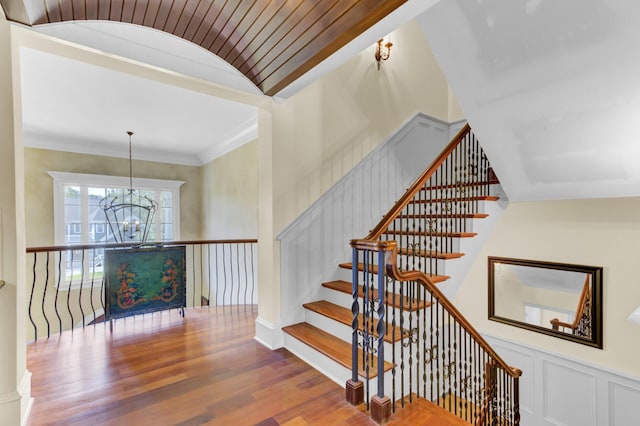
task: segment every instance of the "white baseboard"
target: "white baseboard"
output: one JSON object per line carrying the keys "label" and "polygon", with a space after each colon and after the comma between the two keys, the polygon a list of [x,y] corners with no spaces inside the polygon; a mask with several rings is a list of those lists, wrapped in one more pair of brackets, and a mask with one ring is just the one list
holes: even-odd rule
{"label": "white baseboard", "polygon": [[26,370],[21,381],[18,391],[21,397],[20,401],[21,419],[21,425],[26,425],[34,400],[31,396],[31,381],[32,373],[28,370]]}
{"label": "white baseboard", "polygon": [[280,348],[284,346],[284,334],[280,326],[276,326],[272,323],[260,317],[256,318],[256,334],[254,339],[263,345],[272,350]]}
{"label": "white baseboard", "polygon": [[3,425],[12,426],[25,425],[33,402],[30,392],[31,390],[31,372],[26,370],[18,387],[15,391],[0,395],[0,418]]}

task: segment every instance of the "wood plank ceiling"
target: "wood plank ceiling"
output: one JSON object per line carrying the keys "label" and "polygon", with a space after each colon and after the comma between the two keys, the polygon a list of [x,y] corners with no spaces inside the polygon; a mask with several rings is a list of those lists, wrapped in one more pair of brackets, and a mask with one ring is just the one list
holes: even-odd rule
{"label": "wood plank ceiling", "polygon": [[0,0],[8,20],[31,26],[75,20],[108,20],[134,24],[162,30],[194,43],[224,59],[252,81],[265,95],[274,95],[401,5],[407,0]]}

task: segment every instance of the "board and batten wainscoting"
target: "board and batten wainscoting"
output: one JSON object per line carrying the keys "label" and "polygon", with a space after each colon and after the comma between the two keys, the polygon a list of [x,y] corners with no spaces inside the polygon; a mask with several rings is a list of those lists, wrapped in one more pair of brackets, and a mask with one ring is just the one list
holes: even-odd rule
{"label": "board and batten wainscoting", "polygon": [[520,409],[522,426],[637,426],[640,422],[638,414],[638,407],[640,403],[640,377],[630,377],[625,373],[598,367],[592,364],[569,358],[530,346],[514,343],[495,336],[484,334],[483,336],[502,357],[511,365],[516,365],[524,371],[520,379]]}

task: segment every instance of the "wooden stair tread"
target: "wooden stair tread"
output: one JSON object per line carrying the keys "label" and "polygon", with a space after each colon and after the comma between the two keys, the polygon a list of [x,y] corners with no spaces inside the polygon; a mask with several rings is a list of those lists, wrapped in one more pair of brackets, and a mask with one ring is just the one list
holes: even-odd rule
{"label": "wooden stair tread", "polygon": [[388,425],[395,425],[410,424],[416,426],[428,425],[455,426],[469,426],[469,423],[443,408],[423,398],[414,397],[411,403],[408,402],[408,396],[405,400],[405,406],[401,407],[399,401],[396,405],[396,411],[392,416]]}
{"label": "wooden stair tread", "polygon": [[432,218],[436,219],[440,218],[445,219],[481,219],[488,218],[489,214],[480,213],[468,214],[451,214],[442,213],[438,214],[402,214],[397,216],[398,219],[405,219],[409,218],[420,219],[428,219]]}
{"label": "wooden stair tread", "polygon": [[417,204],[420,203],[437,203],[446,202],[469,201],[498,201],[500,197],[496,196],[474,196],[472,197],[455,197],[440,199],[412,199],[409,203]]}
{"label": "wooden stair tread", "polygon": [[[436,275],[426,274],[433,283],[436,284],[447,280],[451,277],[442,275]],[[339,264],[339,267],[345,269],[352,269],[352,262],[344,263]],[[378,268],[376,264],[371,267],[370,265],[370,271],[377,275],[378,272]],[[364,264],[359,262],[358,267],[358,271],[364,271]]]}
{"label": "wooden stair tread", "polygon": [[[303,307],[307,309],[351,327],[353,318],[351,310],[327,301],[323,300],[304,304]],[[396,341],[403,339],[409,335],[407,330],[403,331],[400,327],[396,326],[395,331],[391,330],[391,325],[387,323],[387,331],[384,340],[390,343],[394,343],[394,336]],[[358,327],[360,330],[364,330],[363,323],[363,317],[360,313],[358,320]],[[373,328],[373,334],[377,337],[378,335],[376,331],[378,321],[374,321]]]}
{"label": "wooden stair tread", "polygon": [[419,191],[430,191],[442,189],[452,188],[469,187],[473,187],[491,185],[500,184],[499,180],[495,179],[486,180],[471,182],[461,182],[445,184],[428,186],[423,186]]}
{"label": "wooden stair tread", "polygon": [[[283,331],[325,355],[346,368],[351,369],[351,344],[344,341],[336,337],[305,322],[283,327]],[[369,364],[374,367],[369,370],[370,379],[377,376],[377,357],[372,357]],[[385,361],[385,372],[391,370],[393,364]],[[366,378],[366,374],[359,362],[359,375]],[[361,349],[359,349],[359,360],[363,360],[363,354]]]}
{"label": "wooden stair tread", "polygon": [[443,260],[447,260],[459,258],[465,255],[462,253],[448,253],[436,252],[428,250],[415,250],[404,248],[400,248],[398,251],[400,255],[413,255],[421,257],[430,258],[434,258]]}
{"label": "wooden stair tread", "polygon": [[[394,294],[393,300],[386,299],[386,304],[398,308],[402,307],[403,311],[409,311],[414,312],[430,306],[431,302],[421,301],[419,302],[415,301],[410,305],[408,298],[405,296],[402,304],[399,295]],[[352,293],[352,284],[346,281],[339,280],[333,281],[322,283],[323,287],[351,295]],[[359,286],[358,291],[358,296],[363,299],[364,296],[364,291],[363,286]],[[377,292],[375,289],[372,297],[377,298]]]}
{"label": "wooden stair tread", "polygon": [[451,232],[447,233],[437,232],[413,231],[406,231],[388,230],[382,233],[388,235],[406,235],[417,236],[440,237],[467,238],[475,237],[478,233],[470,232]]}

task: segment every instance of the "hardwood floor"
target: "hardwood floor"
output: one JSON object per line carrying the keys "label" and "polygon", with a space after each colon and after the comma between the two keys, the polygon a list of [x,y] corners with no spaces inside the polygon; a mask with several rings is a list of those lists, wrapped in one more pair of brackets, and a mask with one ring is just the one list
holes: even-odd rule
{"label": "hardwood floor", "polygon": [[[187,310],[184,320],[175,310],[114,321],[112,332],[108,324],[100,324],[38,341],[28,346],[28,367],[32,374],[32,393],[34,404],[27,424],[32,426],[51,425],[271,425],[373,425],[368,416],[346,402],[343,387],[331,381],[284,349],[272,351],[254,340],[256,307],[215,308]],[[412,421],[407,423],[401,417],[389,424],[420,424]],[[433,425],[447,424],[436,420]]]}

